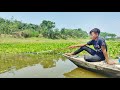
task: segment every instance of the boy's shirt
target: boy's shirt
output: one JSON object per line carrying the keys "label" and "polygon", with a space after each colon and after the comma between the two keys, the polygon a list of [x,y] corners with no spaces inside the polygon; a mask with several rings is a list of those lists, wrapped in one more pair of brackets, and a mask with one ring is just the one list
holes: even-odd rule
{"label": "boy's shirt", "polygon": [[96,51],[101,52],[102,52],[101,46],[105,46],[107,52],[107,47],[106,43],[104,39],[100,37],[99,36],[97,40],[92,40],[88,42],[87,41],[87,45],[93,45]]}

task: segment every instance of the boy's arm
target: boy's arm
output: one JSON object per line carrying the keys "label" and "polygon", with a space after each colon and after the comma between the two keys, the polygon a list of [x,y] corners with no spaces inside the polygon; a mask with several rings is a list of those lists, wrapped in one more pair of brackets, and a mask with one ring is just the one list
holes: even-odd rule
{"label": "boy's arm", "polygon": [[80,44],[82,45],[77,45],[69,46],[69,48],[75,48],[85,46],[88,44]]}
{"label": "boy's arm", "polygon": [[105,59],[107,63],[108,64],[113,65],[111,64],[115,64],[115,62],[109,61],[108,54],[106,50],[105,46],[101,46],[102,51],[105,57]]}
{"label": "boy's arm", "polygon": [[71,48],[82,47],[82,46],[91,45],[93,44],[92,40],[88,42],[87,43],[87,44],[75,45],[68,47]]}

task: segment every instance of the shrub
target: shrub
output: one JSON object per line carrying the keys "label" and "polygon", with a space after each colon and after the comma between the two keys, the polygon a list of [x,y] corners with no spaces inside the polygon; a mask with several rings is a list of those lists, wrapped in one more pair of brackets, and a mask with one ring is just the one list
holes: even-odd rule
{"label": "shrub", "polygon": [[34,30],[24,30],[21,34],[21,36],[26,37],[24,38],[33,37],[38,37],[39,36],[39,32]]}

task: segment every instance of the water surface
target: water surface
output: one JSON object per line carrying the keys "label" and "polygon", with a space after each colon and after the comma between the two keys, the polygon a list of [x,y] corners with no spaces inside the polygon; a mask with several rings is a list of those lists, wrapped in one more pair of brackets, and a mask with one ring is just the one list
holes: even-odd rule
{"label": "water surface", "polygon": [[103,78],[107,77],[107,76],[96,73],[80,68],[79,68],[69,60],[65,58],[61,55],[49,54],[41,54],[37,55],[33,54],[18,54],[14,55],[6,54],[5,55],[1,55],[0,64],[0,69],[1,75],[0,73],[0,78]]}

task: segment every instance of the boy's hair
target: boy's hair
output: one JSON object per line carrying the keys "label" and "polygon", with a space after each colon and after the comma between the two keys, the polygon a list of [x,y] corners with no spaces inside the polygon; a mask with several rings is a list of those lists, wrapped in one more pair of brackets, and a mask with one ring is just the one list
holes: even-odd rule
{"label": "boy's hair", "polygon": [[91,34],[92,32],[97,33],[98,33],[98,36],[100,34],[100,30],[97,28],[92,29],[89,33]]}

